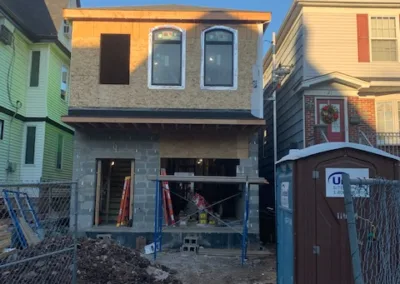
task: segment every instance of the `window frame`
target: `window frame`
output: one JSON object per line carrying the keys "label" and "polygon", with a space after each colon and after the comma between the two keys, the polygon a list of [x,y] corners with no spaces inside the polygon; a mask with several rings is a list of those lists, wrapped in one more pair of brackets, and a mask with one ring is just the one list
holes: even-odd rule
{"label": "window frame", "polygon": [[0,119],[0,140],[3,140],[4,136],[5,121],[2,119]]}
{"label": "window frame", "polygon": [[[238,30],[225,26],[213,26],[202,31],[201,38],[201,67],[200,84],[201,89],[206,90],[237,90],[238,86]],[[205,36],[207,32],[213,31],[214,30],[224,30],[232,33],[233,37],[233,86],[209,86],[205,85],[205,59],[206,43]]]}
{"label": "window frame", "polygon": [[[25,132],[24,145],[24,149],[23,164],[26,166],[34,166],[35,164],[35,160],[37,152],[37,134],[38,126],[33,124],[27,124],[25,127]],[[35,133],[33,147],[33,159],[32,163],[27,163],[27,156],[28,138],[28,129],[30,128],[35,128]]]}
{"label": "window frame", "polygon": [[[40,80],[42,55],[42,51],[38,49],[34,49],[30,51],[29,69],[28,83],[28,87],[31,88],[37,88],[41,87],[40,84]],[[32,81],[32,72],[33,54],[34,52],[38,52],[39,54],[39,60],[38,77],[38,81],[36,86],[33,86],[31,85]]]}
{"label": "window frame", "polygon": [[[369,46],[370,62],[385,63],[389,63],[387,64],[394,63],[398,63],[400,60],[400,45],[399,41],[400,37],[400,33],[399,35],[400,30],[398,18],[398,15],[389,15],[373,14],[369,14],[368,17],[369,40]],[[378,39],[385,40],[395,40],[396,42],[396,46],[397,56],[396,60],[392,61],[385,61],[373,60],[372,40],[380,40]],[[395,19],[396,31],[396,39],[390,38],[373,38],[372,35],[372,18],[375,18],[373,17],[393,18]]]}
{"label": "window frame", "polygon": [[[400,95],[390,95],[385,97],[377,98],[375,100],[375,116],[376,126],[375,124],[377,134],[381,133],[399,133],[400,131],[400,98],[397,97]],[[379,123],[378,118],[378,104],[381,103],[390,103],[392,107],[393,131],[391,132],[383,132],[379,131],[378,127]],[[398,137],[394,136],[394,138],[392,142],[385,141],[385,137],[384,140],[379,140],[377,135],[377,144],[380,145],[400,145],[400,142]]]}
{"label": "window frame", "polygon": [[[62,134],[58,134],[57,141],[56,161],[56,169],[61,170],[63,169],[63,160],[64,154],[63,156],[64,148],[64,136]],[[58,161],[59,154],[59,150],[60,140],[61,142],[61,148],[60,157],[60,161]],[[60,167],[57,166],[60,165]],[[61,163],[58,163],[59,162]]]}
{"label": "window frame", "polygon": [[[185,83],[186,79],[185,75],[186,71],[186,30],[174,25],[160,25],[162,26],[157,26],[150,29],[150,31],[148,35],[149,39],[148,56],[148,89],[170,89],[181,90],[185,89]],[[164,29],[171,29],[179,31],[181,34],[181,85],[153,85],[152,78],[153,70],[152,65],[153,67],[153,33],[157,31]]]}
{"label": "window frame", "polygon": [[[63,101],[67,101],[68,88],[69,80],[69,69],[66,64],[62,64],[61,67],[61,72],[60,93],[60,97]],[[65,90],[63,90],[63,76],[64,70],[66,71],[67,75],[65,86]],[[63,98],[63,91],[65,91],[64,96]]]}

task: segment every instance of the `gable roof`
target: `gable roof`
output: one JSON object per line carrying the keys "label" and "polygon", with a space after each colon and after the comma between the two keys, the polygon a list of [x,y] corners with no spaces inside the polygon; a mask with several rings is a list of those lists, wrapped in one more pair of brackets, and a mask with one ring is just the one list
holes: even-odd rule
{"label": "gable roof", "polygon": [[[0,0],[0,9],[18,26],[23,30],[27,37],[33,41],[48,40],[57,40],[58,30],[63,20],[62,11],[63,13],[63,8],[67,8],[70,0]],[[78,8],[80,4],[79,0],[77,2]]]}

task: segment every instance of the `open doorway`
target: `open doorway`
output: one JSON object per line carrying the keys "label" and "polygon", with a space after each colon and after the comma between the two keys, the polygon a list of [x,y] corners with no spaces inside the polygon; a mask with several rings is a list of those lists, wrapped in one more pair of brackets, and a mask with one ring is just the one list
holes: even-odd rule
{"label": "open doorway", "polygon": [[[98,225],[116,225],[119,211],[125,179],[125,177],[130,177],[133,181],[133,173],[132,168],[134,165],[133,160],[127,159],[103,159],[98,161],[97,181],[96,200],[99,205],[96,209],[98,218]],[[130,197],[133,196],[133,190],[131,190]],[[132,209],[130,207],[130,221],[131,219],[131,213]],[[99,194],[99,199],[97,198],[97,194]]]}
{"label": "open doorway", "polygon": [[[198,183],[170,183],[171,197],[172,204],[175,220],[184,219],[188,222],[180,222],[180,227],[184,226],[199,227],[222,227],[228,224],[231,226],[240,225],[243,218],[244,209],[243,196],[241,185],[235,184]],[[237,159],[191,159],[169,158],[161,158],[161,166],[166,169],[167,175],[185,176],[227,176],[236,177],[236,169],[240,161]],[[212,212],[224,222],[220,222],[210,215],[207,216],[207,220],[198,214],[194,214],[198,209],[197,205],[187,200],[193,200],[193,196],[199,194],[209,206],[220,201],[217,205],[211,207]],[[191,218],[186,217],[192,214]]]}

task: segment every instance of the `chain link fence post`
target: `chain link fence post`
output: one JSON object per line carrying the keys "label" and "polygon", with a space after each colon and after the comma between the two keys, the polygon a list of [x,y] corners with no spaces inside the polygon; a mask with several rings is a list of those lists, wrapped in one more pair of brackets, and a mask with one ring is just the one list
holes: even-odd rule
{"label": "chain link fence post", "polygon": [[363,275],[362,275],[360,254],[359,250],[357,234],[356,221],[353,202],[352,194],[351,190],[350,177],[348,174],[344,173],[342,176],[343,183],[344,195],[345,208],[347,216],[348,232],[349,236],[350,248],[352,260],[353,271],[353,275],[355,284],[364,284]]}
{"label": "chain link fence post", "polygon": [[400,255],[399,251],[400,243],[400,182],[397,180],[389,180],[381,178],[355,179],[350,179],[349,176],[343,175],[343,183],[348,226],[354,276],[355,280],[359,281],[363,280],[367,283],[389,284],[400,283]]}
{"label": "chain link fence post", "polygon": [[73,267],[72,284],[76,284],[77,282],[78,262],[78,255],[77,257],[78,251],[78,188],[77,183],[73,183],[72,185],[73,197],[73,204],[74,202],[73,209],[73,216],[74,220],[73,233],[74,244],[73,261]]}

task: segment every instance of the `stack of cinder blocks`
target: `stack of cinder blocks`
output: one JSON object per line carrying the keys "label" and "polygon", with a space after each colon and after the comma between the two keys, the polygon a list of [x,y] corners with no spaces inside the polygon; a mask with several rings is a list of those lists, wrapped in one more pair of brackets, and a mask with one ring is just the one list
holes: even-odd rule
{"label": "stack of cinder blocks", "polygon": [[189,252],[198,253],[199,247],[198,241],[198,237],[190,235],[184,238],[184,242],[181,248],[181,252]]}

